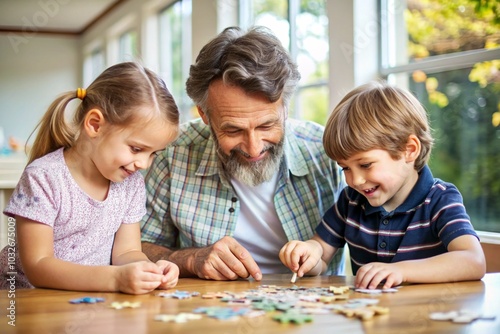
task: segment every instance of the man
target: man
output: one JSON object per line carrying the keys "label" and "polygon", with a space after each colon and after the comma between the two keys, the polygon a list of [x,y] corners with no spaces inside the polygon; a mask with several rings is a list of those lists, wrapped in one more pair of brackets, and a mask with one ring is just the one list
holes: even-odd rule
{"label": "man", "polygon": [[[195,276],[206,279],[223,280],[252,277],[259,281],[263,273],[290,273],[279,259],[279,250],[289,240],[310,238],[325,211],[334,203],[337,193],[344,187],[337,165],[326,156],[322,144],[323,127],[313,123],[287,119],[290,99],[300,78],[297,68],[277,38],[265,28],[257,27],[245,33],[239,28],[232,27],[225,30],[203,48],[191,68],[187,84],[187,93],[195,103],[201,118],[183,125],[178,139],[156,158],[146,177],[148,196],[148,212],[142,223],[143,250],[153,262],[165,258],[179,266],[181,277]],[[341,253],[330,264],[330,274],[342,274],[344,268]]]}

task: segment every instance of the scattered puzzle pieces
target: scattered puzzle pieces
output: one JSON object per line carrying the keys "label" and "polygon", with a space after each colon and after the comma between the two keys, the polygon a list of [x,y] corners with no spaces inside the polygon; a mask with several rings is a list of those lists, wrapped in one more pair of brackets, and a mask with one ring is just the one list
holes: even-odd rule
{"label": "scattered puzzle pieces", "polygon": [[104,302],[104,298],[94,297],[81,297],[83,298],[74,299],[69,301],[69,303],[74,304],[80,304],[82,303],[93,304],[101,302]]}
{"label": "scattered puzzle pieces", "polygon": [[350,297],[346,294],[341,295],[325,296],[320,296],[319,301],[323,303],[332,303],[338,301],[342,301],[350,299],[348,298]]}
{"label": "scattered puzzle pieces", "polygon": [[216,299],[229,298],[234,298],[233,295],[225,292],[208,292],[200,296],[204,299],[213,299],[218,298]]}
{"label": "scattered puzzle pieces", "polygon": [[132,302],[127,301],[123,302],[113,302],[111,303],[110,308],[115,308],[113,309],[119,310],[125,308],[137,308],[141,306],[141,302]]}
{"label": "scattered puzzle pieces", "polygon": [[335,311],[347,317],[354,317],[358,318],[363,321],[371,320],[376,315],[383,315],[389,313],[389,309],[385,307],[369,305],[369,306],[357,308],[349,308],[339,309]]}
{"label": "scattered puzzle pieces", "polygon": [[329,291],[336,295],[340,295],[345,294],[349,292],[350,288],[349,286],[340,286],[338,287],[334,286],[330,286]]}
{"label": "scattered puzzle pieces", "polygon": [[236,319],[240,316],[244,316],[251,313],[252,309],[248,308],[226,307],[199,307],[192,312],[197,313],[201,313],[205,314],[209,317],[214,318],[220,320],[232,320]]}
{"label": "scattered puzzle pieces", "polygon": [[389,293],[393,293],[398,292],[398,289],[394,288],[388,288],[386,289],[355,289],[354,291],[356,292],[368,294],[374,294]]}
{"label": "scattered puzzle pieces", "polygon": [[473,311],[461,310],[456,311],[442,312],[434,312],[429,314],[429,318],[432,320],[441,321],[451,321],[455,323],[464,323],[462,324],[470,323],[476,320],[495,320],[496,316],[493,315],[489,316]]}
{"label": "scattered puzzle pieces", "polygon": [[[272,318],[278,322],[301,324],[313,321],[312,314],[328,314],[332,312],[338,313],[348,317],[355,317],[365,321],[372,319],[376,316],[389,313],[389,309],[375,305],[380,301],[376,298],[359,298],[351,299],[353,287],[347,286],[314,287],[308,288],[294,285],[290,287],[271,285],[262,285],[255,289],[234,293],[229,291],[219,292],[208,292],[201,295],[202,299],[219,299],[230,307],[201,307],[192,311],[199,316],[203,315],[220,320],[234,320],[240,317],[256,317],[274,311]],[[161,293],[157,296],[169,298],[186,299],[200,294],[186,291],[176,291],[172,293]],[[188,316],[181,314],[175,315],[159,315],[156,319],[160,321],[179,322],[186,322]],[[397,289],[357,289],[356,292],[379,294],[383,292],[397,292]],[[238,307],[233,305],[246,306]]]}
{"label": "scattered puzzle pieces", "polygon": [[312,316],[304,314],[302,314],[298,312],[289,311],[284,313],[283,313],[273,316],[273,319],[282,323],[289,323],[302,324],[306,322],[310,322],[313,320]]}
{"label": "scattered puzzle pieces", "polygon": [[202,314],[188,313],[180,312],[182,313],[174,314],[160,314],[155,316],[154,320],[159,321],[166,322],[185,323],[190,320],[197,320],[202,318]]}
{"label": "scattered puzzle pieces", "polygon": [[167,298],[184,299],[188,299],[195,296],[198,296],[199,294],[198,292],[194,292],[182,291],[177,290],[173,293],[161,292],[156,295],[162,297]]}

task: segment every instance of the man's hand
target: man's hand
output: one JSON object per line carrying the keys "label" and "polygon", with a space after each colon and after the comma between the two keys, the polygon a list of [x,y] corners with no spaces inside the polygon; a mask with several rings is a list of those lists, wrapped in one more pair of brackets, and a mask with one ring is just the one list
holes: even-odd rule
{"label": "man's hand", "polygon": [[225,235],[225,237],[208,247],[198,249],[194,254],[194,259],[192,259],[192,272],[199,277],[204,279],[223,280],[235,280],[239,278],[247,278],[251,276],[258,281],[262,279],[262,274],[258,266],[248,251],[233,238]]}

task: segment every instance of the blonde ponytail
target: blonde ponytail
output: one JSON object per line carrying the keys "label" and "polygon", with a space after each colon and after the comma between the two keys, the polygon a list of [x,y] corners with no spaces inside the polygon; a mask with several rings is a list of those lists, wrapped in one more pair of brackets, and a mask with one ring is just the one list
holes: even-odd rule
{"label": "blonde ponytail", "polygon": [[30,135],[30,138],[38,128],[38,132],[31,148],[28,154],[29,158],[28,164],[41,157],[62,147],[68,148],[73,146],[76,134],[76,130],[65,121],[65,112],[68,102],[75,98],[76,98],[75,92],[68,92],[55,100],[50,106],[39,123]]}

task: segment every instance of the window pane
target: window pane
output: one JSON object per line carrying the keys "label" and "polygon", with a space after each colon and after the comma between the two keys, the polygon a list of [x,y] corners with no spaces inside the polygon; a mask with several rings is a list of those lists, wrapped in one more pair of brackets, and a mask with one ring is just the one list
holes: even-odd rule
{"label": "window pane", "polygon": [[198,116],[185,90],[185,83],[187,79],[191,57],[190,44],[191,46],[191,1],[184,0],[178,1],[167,8],[159,14],[159,25],[160,71],[160,75],[165,81],[168,87],[175,99],[181,114],[181,122],[191,119]]}
{"label": "window pane", "polygon": [[105,65],[104,56],[102,49],[95,49],[90,55],[86,57],[84,64],[84,87],[86,87],[105,69]]}
{"label": "window pane", "polygon": [[134,61],[137,55],[137,31],[129,31],[119,36],[119,47],[118,58],[120,62],[129,61]]}
{"label": "window pane", "polygon": [[288,0],[250,0],[250,25],[258,25],[265,26],[272,30],[275,35],[279,38],[285,48],[289,49],[290,45],[290,25],[288,19]]}
{"label": "window pane", "polygon": [[294,109],[301,113],[294,116],[297,118],[314,121],[319,124],[325,125],[328,117],[328,96],[329,92],[326,84],[322,85],[319,85],[302,88],[300,88],[296,94],[297,97],[295,101],[296,105]]}
{"label": "window pane", "polygon": [[500,161],[500,64],[496,62],[486,62],[477,64],[472,68],[429,74],[419,71],[413,74],[407,81],[411,89],[428,110],[435,141],[430,163],[434,176],[455,184],[461,192],[468,212],[476,229],[485,231],[500,232],[500,169],[498,165]]}
{"label": "window pane", "polygon": [[301,74],[300,89],[300,94],[297,95],[301,102],[297,102],[296,113],[296,117],[315,121],[321,124],[326,122],[328,111],[328,70],[329,52],[328,29],[328,19],[326,13],[326,6],[324,0],[300,0],[300,10],[295,17],[295,38],[291,39],[296,42],[291,45],[296,46],[296,52],[292,48],[293,54],[297,53],[296,60]]}
{"label": "window pane", "polygon": [[[297,63],[301,77],[297,93],[289,111],[291,117],[313,120],[321,124],[325,123],[328,111],[328,93],[327,95],[328,75],[329,45],[328,40],[328,19],[326,13],[326,5],[325,0],[252,0],[244,2],[245,8],[249,8],[248,12],[250,17],[242,20],[251,24],[266,26],[272,30],[289,51],[291,56]],[[289,21],[288,17],[293,17],[293,21]]]}
{"label": "window pane", "polygon": [[381,51],[386,52],[385,58],[386,66],[394,66],[403,65],[433,56],[473,50],[494,48],[500,46],[500,25],[494,23],[495,15],[493,8],[495,1],[488,2],[482,1],[481,6],[477,0],[410,0],[404,1],[384,0],[382,10],[382,23],[386,47]]}

